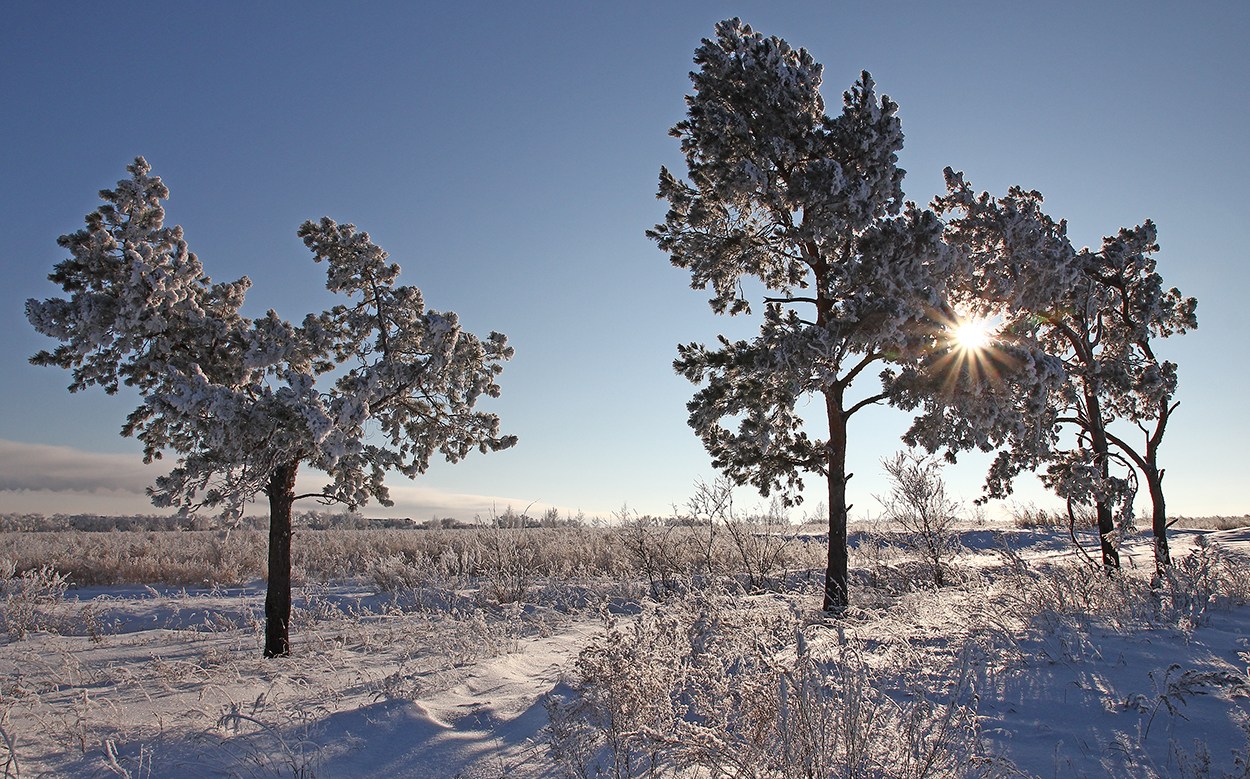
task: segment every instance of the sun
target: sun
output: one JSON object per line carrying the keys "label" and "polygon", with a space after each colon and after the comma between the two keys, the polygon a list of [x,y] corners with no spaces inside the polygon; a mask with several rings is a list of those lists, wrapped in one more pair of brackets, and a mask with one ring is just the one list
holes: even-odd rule
{"label": "sun", "polygon": [[993,329],[989,319],[967,319],[959,322],[952,330],[952,341],[962,352],[980,352],[990,347],[994,340]]}
{"label": "sun", "polygon": [[932,342],[933,351],[926,368],[941,384],[942,392],[950,394],[967,390],[978,393],[988,386],[998,386],[1006,375],[1018,367],[1018,359],[1013,356],[1006,321],[1001,313],[990,311],[987,315],[950,311],[938,319]]}

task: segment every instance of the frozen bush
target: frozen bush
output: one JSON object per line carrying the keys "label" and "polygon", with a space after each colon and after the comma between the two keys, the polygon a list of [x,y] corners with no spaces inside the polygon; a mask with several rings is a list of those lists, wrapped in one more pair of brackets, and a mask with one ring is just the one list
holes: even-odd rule
{"label": "frozen bush", "polygon": [[697,483],[695,494],[688,503],[688,508],[693,516],[705,522],[709,529],[708,564],[709,575],[714,570],[713,559],[717,527],[722,528],[731,561],[731,569],[741,574],[748,592],[764,591],[791,562],[791,542],[795,534],[789,530],[783,504],[775,498],[765,515],[744,519],[735,511],[732,498],[734,486],[730,479],[722,477],[710,485],[702,482]]}
{"label": "frozen bush", "polygon": [[1217,545],[1209,544],[1204,536],[1198,536],[1197,548],[1164,569],[1162,580],[1157,582],[1153,595],[1157,600],[1161,615],[1169,622],[1191,629],[1207,622],[1209,609],[1221,601],[1244,602],[1250,599],[1250,562],[1243,557],[1230,554]]}
{"label": "frozen bush", "polygon": [[482,538],[484,547],[483,562],[485,581],[483,587],[484,594],[492,602],[500,605],[524,601],[527,592],[534,584],[540,552],[536,547],[522,543],[518,535],[524,531],[495,527]]}
{"label": "frozen bush", "polygon": [[1110,574],[1095,561],[1076,559],[1065,561],[1031,565],[1009,549],[1001,550],[1007,561],[998,580],[996,600],[1002,610],[1025,623],[1097,620],[1122,628],[1143,625],[1166,625],[1190,631],[1207,621],[1211,609],[1222,604],[1250,602],[1250,561],[1200,537],[1196,549],[1178,559],[1155,581],[1130,571],[1118,571]]}
{"label": "frozen bush", "polygon": [[1216,530],[1226,530],[1250,527],[1250,513],[1239,516],[1220,516],[1196,517],[1176,516],[1168,524],[1178,528]]}
{"label": "frozen bush", "polygon": [[659,599],[683,592],[688,588],[692,555],[689,546],[690,534],[680,527],[665,524],[651,516],[630,516],[624,508],[618,517],[620,521],[613,536],[622,550],[632,569],[647,580],[652,598]]}
{"label": "frozen bush", "polygon": [[962,506],[947,495],[940,464],[934,457],[899,451],[893,458],[881,461],[890,483],[890,494],[877,498],[883,507],[885,520],[901,525],[908,532],[902,541],[917,553],[924,564],[927,578],[939,587],[949,583],[954,560],[962,551],[955,525]]}
{"label": "frozen bush", "polygon": [[1043,509],[1030,504],[1028,505],[1012,505],[1009,510],[1010,517],[1015,527],[1023,529],[1053,529],[1066,528],[1069,520],[1060,512]]}
{"label": "frozen bush", "polygon": [[[815,640],[791,611],[753,609],[723,596],[671,600],[662,611],[652,608],[628,623],[613,623],[581,653],[572,679],[548,699],[551,755],[570,777],[658,777],[695,769],[694,775],[756,777],[956,777],[980,775],[980,742],[966,674],[957,674],[940,698],[899,666],[877,667],[837,640]],[[834,633],[820,630],[821,639],[833,639]]]}
{"label": "frozen bush", "polygon": [[53,628],[57,619],[55,609],[62,604],[68,585],[68,578],[47,565],[18,573],[12,560],[0,560],[0,626],[6,634],[14,638],[23,638],[31,631]]}

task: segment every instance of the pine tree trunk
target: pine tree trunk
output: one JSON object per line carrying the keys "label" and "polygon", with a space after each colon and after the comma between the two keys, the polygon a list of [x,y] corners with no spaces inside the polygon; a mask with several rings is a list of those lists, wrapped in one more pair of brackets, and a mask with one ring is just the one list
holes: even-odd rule
{"label": "pine tree trunk", "polygon": [[296,474],[298,462],[276,467],[266,490],[269,499],[270,517],[268,559],[268,579],[265,606],[265,643],[263,653],[266,658],[286,656],[290,654],[289,629],[291,606],[291,566],[292,512]]}
{"label": "pine tree trunk", "polygon": [[[1096,394],[1087,389],[1086,396],[1087,412],[1091,421],[1089,425],[1090,441],[1096,464],[1103,479],[1108,480],[1110,469],[1109,444],[1103,423],[1099,400]],[[1120,569],[1119,555],[1114,542],[1115,521],[1112,507],[1106,500],[1096,503],[1096,512],[1103,566],[1109,573]]]}
{"label": "pine tree trunk", "polygon": [[829,427],[829,440],[827,446],[827,470],[829,525],[827,563],[823,603],[823,610],[835,614],[844,614],[849,604],[847,525],[849,507],[846,502],[846,442],[846,422],[843,411],[840,392],[835,389],[825,392]]}
{"label": "pine tree trunk", "polygon": [[1167,536],[1167,517],[1165,501],[1162,485],[1162,475],[1154,463],[1150,462],[1145,474],[1152,502],[1152,530],[1154,542],[1154,552],[1156,572],[1156,577],[1161,581],[1166,571],[1172,564]]}
{"label": "pine tree trunk", "polygon": [[1120,568],[1119,556],[1114,541],[1115,525],[1113,512],[1111,506],[1105,502],[1099,502],[1096,507],[1096,512],[1103,566],[1109,573]]}
{"label": "pine tree trunk", "polygon": [[1169,396],[1161,399],[1159,405],[1159,412],[1154,433],[1147,436],[1144,464],[1141,469],[1146,479],[1152,503],[1152,530],[1154,541],[1156,579],[1160,584],[1172,563],[1167,536],[1168,523],[1165,499],[1162,482],[1164,474],[1158,465],[1158,450],[1171,414],[1175,407]]}

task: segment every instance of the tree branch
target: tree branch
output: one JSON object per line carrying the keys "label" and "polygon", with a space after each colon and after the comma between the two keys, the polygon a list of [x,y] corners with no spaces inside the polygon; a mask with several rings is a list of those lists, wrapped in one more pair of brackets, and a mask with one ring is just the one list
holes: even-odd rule
{"label": "tree branch", "polygon": [[871,351],[853,368],[847,374],[839,383],[844,387],[849,386],[858,375],[866,368],[874,362],[879,359],[881,355],[875,351]]}
{"label": "tree branch", "polygon": [[873,405],[889,397],[890,393],[886,392],[882,392],[878,394],[864,399],[860,401],[843,413],[843,418],[848,419],[856,412],[867,406]]}
{"label": "tree branch", "polygon": [[815,298],[799,296],[800,297],[766,297],[762,300],[766,303],[792,303],[801,302],[810,303],[814,305],[819,305],[819,301]]}
{"label": "tree branch", "polygon": [[336,503],[344,503],[345,501],[338,497],[327,493],[306,493],[292,497],[292,502],[308,498],[315,498]]}
{"label": "tree branch", "polygon": [[1144,472],[1148,470],[1148,465],[1143,457],[1131,446],[1117,435],[1109,431],[1105,431],[1105,435],[1108,441],[1115,446],[1125,455],[1132,460],[1135,465]]}

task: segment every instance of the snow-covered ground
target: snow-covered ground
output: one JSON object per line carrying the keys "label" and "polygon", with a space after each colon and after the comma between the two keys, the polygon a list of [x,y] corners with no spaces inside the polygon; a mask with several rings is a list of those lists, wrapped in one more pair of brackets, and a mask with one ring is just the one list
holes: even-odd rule
{"label": "snow-covered ground", "polygon": [[[1248,531],[1178,531],[1173,547],[1193,599],[1129,587],[1117,594],[1102,575],[1079,568],[1063,535],[1052,531],[965,532],[964,584],[943,589],[870,587],[906,562],[876,549],[871,567],[857,552],[855,610],[838,624],[821,616],[815,584],[757,595],[692,593],[661,604],[619,598],[576,597],[577,607],[552,608],[550,592],[537,604],[475,605],[473,598],[429,600],[352,581],[300,589],[291,658],[264,660],[259,655],[263,589],[169,590],[138,586],[70,589],[63,599],[38,603],[27,634],[0,638],[0,777],[72,776],[417,777],[538,777],[607,768],[610,755],[602,718],[575,729],[591,753],[570,756],[567,726],[559,754],[550,749],[549,712],[583,717],[590,696],[601,708],[609,697],[588,674],[650,674],[624,662],[675,662],[682,648],[711,639],[724,653],[764,651],[797,692],[795,656],[826,658],[811,667],[846,671],[848,656],[881,691],[863,700],[915,714],[912,698],[927,700],[921,735],[928,739],[956,710],[977,744],[963,767],[991,774],[1051,777],[1246,776],[1250,607],[1236,601],[1247,573]],[[660,757],[659,770],[707,776],[678,740],[644,733],[677,757]],[[1125,545],[1125,568],[1138,575],[1152,567],[1148,543]],[[655,669],[653,685],[676,683],[671,669]],[[925,775],[916,766],[876,775]],[[722,733],[701,719],[701,734]],[[699,753],[734,748],[718,742]]]}

